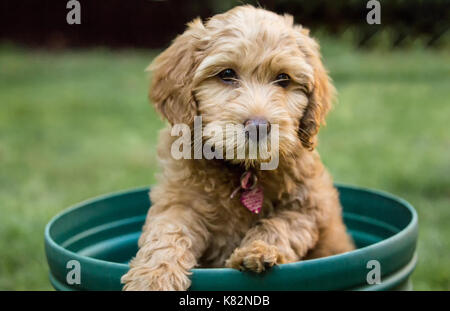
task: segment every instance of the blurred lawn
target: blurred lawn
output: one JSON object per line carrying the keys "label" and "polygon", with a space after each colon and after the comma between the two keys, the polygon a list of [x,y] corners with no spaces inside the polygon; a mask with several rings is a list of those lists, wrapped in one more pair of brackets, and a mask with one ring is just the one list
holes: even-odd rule
{"label": "blurred lawn", "polygon": [[[144,69],[156,53],[149,51],[118,51],[96,50],[61,53],[23,50],[4,45],[0,47],[0,290],[50,289],[43,245],[43,229],[50,218],[69,205],[99,194],[154,183],[156,132],[163,124],[147,102],[147,80]],[[450,55],[434,51],[412,50],[362,52],[329,40],[322,40],[322,48],[326,62],[339,92],[339,103],[331,113],[326,127],[321,132],[320,150],[324,161],[334,176],[335,181],[382,189],[406,198],[418,209],[420,225],[419,264],[413,276],[415,289],[450,289],[450,160],[450,104],[449,97],[450,75]]]}

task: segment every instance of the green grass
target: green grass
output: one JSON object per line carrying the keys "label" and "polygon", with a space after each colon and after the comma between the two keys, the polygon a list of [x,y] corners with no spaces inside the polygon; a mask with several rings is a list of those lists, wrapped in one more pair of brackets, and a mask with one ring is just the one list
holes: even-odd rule
{"label": "green grass", "polygon": [[[0,290],[50,289],[43,245],[43,229],[50,218],[69,205],[100,194],[152,183],[157,169],[155,159],[156,132],[163,124],[147,102],[147,77],[143,70],[156,53],[151,51],[119,51],[95,50],[71,52],[49,52],[19,49],[9,46],[0,46]],[[323,128],[319,147],[323,159],[337,181],[386,190],[409,200],[418,210],[420,223],[419,262],[413,277],[415,289],[450,289],[450,132],[448,128],[450,105],[448,88],[450,84],[450,56],[440,52],[413,50],[362,52],[329,40],[323,40],[322,47],[325,59],[339,93],[339,102],[329,116],[327,127]]]}

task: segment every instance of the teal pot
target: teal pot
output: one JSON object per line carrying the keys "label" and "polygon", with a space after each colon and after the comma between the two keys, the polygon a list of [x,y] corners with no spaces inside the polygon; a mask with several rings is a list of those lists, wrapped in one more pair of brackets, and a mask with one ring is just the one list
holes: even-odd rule
{"label": "teal pot", "polygon": [[[190,290],[380,290],[411,289],[409,278],[416,264],[417,256],[415,252],[418,233],[418,221],[416,212],[412,206],[404,200],[383,192],[347,186],[338,186],[346,225],[358,248],[348,253],[317,259],[279,265],[262,274],[243,272],[226,268],[192,269],[192,285]],[[106,195],[81,203],[60,213],[49,222],[45,230],[45,248],[50,271],[50,281],[56,290],[121,290],[120,278],[129,269],[128,262],[137,252],[137,241],[150,204],[147,187],[123,192]],[[374,282],[379,267],[380,282]]]}

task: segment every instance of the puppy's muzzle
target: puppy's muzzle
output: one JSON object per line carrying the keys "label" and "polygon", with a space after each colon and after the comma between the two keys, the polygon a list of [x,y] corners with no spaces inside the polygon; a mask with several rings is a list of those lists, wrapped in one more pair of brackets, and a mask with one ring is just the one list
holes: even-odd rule
{"label": "puppy's muzzle", "polygon": [[[254,139],[259,140],[265,138],[270,131],[271,127],[271,125],[269,121],[265,118],[261,117],[256,117],[249,119],[244,122],[244,128],[247,137],[250,137],[250,139]],[[254,131],[254,135],[248,134],[253,132],[251,131]]]}

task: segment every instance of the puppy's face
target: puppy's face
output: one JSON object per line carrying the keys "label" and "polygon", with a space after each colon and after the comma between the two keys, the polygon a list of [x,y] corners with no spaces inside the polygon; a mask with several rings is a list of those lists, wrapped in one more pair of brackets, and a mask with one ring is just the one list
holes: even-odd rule
{"label": "puppy's face", "polygon": [[[294,24],[291,16],[280,16],[270,12],[248,6],[243,6],[213,17],[204,26],[199,19],[191,22],[186,32],[177,38],[171,46],[157,58],[150,68],[154,73],[150,95],[155,105],[171,123],[186,123],[191,124],[195,115],[201,115],[204,128],[221,128],[225,134],[227,125],[242,125],[243,130],[249,125],[261,126],[266,131],[277,126],[280,157],[293,155],[303,148],[312,149],[318,129],[330,105],[331,94],[333,89],[321,62],[317,44],[308,35],[308,31]],[[225,136],[211,136],[204,138],[218,146],[237,148],[240,140],[226,140]],[[273,136],[268,134],[269,150],[276,151],[269,146]]]}

